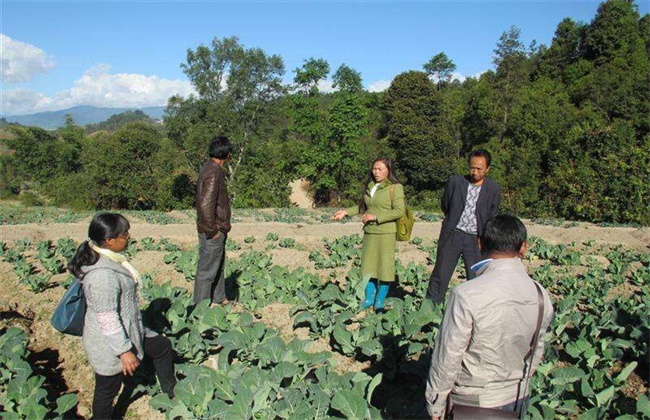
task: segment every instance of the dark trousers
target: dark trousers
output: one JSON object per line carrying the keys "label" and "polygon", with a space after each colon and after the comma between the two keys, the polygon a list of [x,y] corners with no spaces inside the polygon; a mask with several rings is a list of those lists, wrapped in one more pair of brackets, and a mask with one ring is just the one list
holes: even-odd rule
{"label": "dark trousers", "polygon": [[194,303],[198,303],[205,299],[211,299],[211,303],[220,303],[226,299],[225,288],[225,275],[224,271],[225,263],[225,245],[227,234],[220,232],[215,238],[208,239],[204,233],[199,233],[199,255],[197,271],[194,287]]}
{"label": "dark trousers", "polygon": [[463,255],[464,263],[468,279],[476,277],[469,267],[482,260],[481,253],[478,247],[477,236],[455,229],[450,235],[444,243],[440,242],[438,244],[436,260],[434,268],[430,278],[427,293],[427,297],[431,299],[437,304],[442,303],[446,294],[450,280],[461,254]]}
{"label": "dark trousers", "polygon": [[[166,337],[160,335],[150,338],[144,337],[144,349],[145,357],[151,358],[162,390],[172,399],[174,395],[174,387],[176,383],[172,357],[172,349],[170,340]],[[122,373],[111,376],[105,376],[95,373],[95,377],[96,381],[92,406],[94,419],[113,419],[113,401],[118,394],[126,378]]]}

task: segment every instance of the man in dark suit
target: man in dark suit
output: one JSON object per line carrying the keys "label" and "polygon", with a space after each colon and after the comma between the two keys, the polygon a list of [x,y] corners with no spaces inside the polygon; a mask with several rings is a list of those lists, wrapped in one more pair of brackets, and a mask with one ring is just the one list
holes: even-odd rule
{"label": "man in dark suit", "polygon": [[450,280],[459,258],[462,253],[468,279],[474,278],[474,274],[469,268],[481,260],[481,253],[478,246],[478,238],[482,233],[488,220],[497,214],[501,196],[500,186],[486,177],[490,169],[491,155],[487,150],[479,149],[470,153],[468,158],[469,168],[469,175],[465,176],[458,175],[451,177],[446,186],[441,201],[441,207],[445,216],[442,225],[438,243],[436,262],[429,281],[427,296],[437,304],[442,303],[449,285]]}

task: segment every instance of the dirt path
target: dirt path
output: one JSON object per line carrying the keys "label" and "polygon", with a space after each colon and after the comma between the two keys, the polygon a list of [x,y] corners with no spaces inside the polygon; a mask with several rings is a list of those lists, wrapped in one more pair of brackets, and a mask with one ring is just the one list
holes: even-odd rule
{"label": "dirt path", "polygon": [[[650,227],[635,228],[631,227],[601,227],[587,223],[581,223],[571,227],[559,227],[535,224],[524,220],[529,232],[529,236],[536,236],[552,243],[578,243],[590,240],[611,244],[622,244],[638,248],[650,249]],[[264,238],[270,232],[276,233],[281,237],[291,237],[309,240],[331,239],[352,234],[362,234],[361,224],[355,221],[347,223],[334,223],[292,224],[272,222],[258,222],[245,220],[234,224],[229,238],[239,241],[249,236]],[[70,237],[76,240],[82,240],[87,234],[88,221],[77,222],[79,223],[6,225],[0,226],[0,241],[11,241],[26,238],[36,241],[48,239],[53,240],[63,237]],[[156,239],[166,237],[173,241],[183,244],[193,244],[197,242],[195,224],[189,220],[183,223],[163,225],[151,224],[137,220],[132,220],[131,236],[135,238],[152,237]],[[440,231],[440,221],[432,223],[417,221],[414,228],[414,237],[420,237],[426,241],[437,239]]]}

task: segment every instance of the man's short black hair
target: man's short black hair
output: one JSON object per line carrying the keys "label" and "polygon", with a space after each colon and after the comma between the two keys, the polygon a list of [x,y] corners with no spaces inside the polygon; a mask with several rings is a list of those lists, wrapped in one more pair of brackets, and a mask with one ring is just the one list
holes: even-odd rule
{"label": "man's short black hair", "polygon": [[508,253],[518,253],[527,239],[527,231],[525,226],[517,217],[503,214],[495,216],[488,221],[481,237],[481,244],[484,251],[488,253],[494,251]]}
{"label": "man's short black hair", "polygon": [[468,164],[469,164],[472,158],[475,157],[484,157],[486,160],[486,167],[490,167],[491,163],[491,155],[487,150],[483,149],[478,149],[471,152],[468,157]]}
{"label": "man's short black hair", "polygon": [[232,153],[232,144],[228,137],[224,136],[217,136],[210,142],[209,149],[209,154],[210,158],[223,159],[227,159]]}

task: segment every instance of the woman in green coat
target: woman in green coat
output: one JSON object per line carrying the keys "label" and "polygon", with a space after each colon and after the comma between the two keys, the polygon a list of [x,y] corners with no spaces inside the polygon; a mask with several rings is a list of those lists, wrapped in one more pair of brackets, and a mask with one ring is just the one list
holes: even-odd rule
{"label": "woman in green coat", "polygon": [[405,204],[403,187],[394,174],[391,160],[387,158],[378,158],[373,162],[372,169],[362,189],[362,195],[358,205],[350,208],[337,211],[333,216],[333,220],[340,220],[347,216],[361,215],[364,233],[362,246],[361,267],[361,277],[369,280],[365,288],[365,299],[361,305],[361,310],[373,306],[376,313],[384,312],[384,301],[388,293],[390,284],[395,280],[395,266],[396,220],[403,216],[405,209]]}

